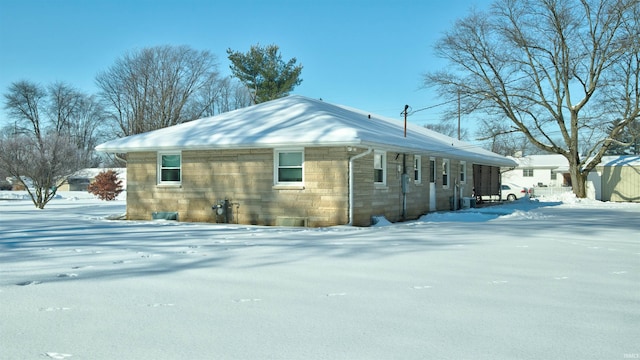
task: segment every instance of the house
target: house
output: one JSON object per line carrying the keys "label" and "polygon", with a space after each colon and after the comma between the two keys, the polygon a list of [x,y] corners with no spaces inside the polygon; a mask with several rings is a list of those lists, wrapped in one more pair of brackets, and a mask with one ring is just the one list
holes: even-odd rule
{"label": "house", "polygon": [[523,157],[509,157],[518,163],[517,167],[513,168],[504,168],[502,176],[503,182],[529,188],[532,187],[567,187],[571,186],[571,178],[569,172],[569,167],[567,159],[563,155],[555,154],[549,155],[531,155]]}
{"label": "house", "polygon": [[69,176],[66,180],[57,190],[60,191],[87,191],[89,184],[93,182],[98,174],[105,171],[112,170],[116,172],[118,179],[122,181],[122,185],[123,189],[126,189],[126,168],[86,168],[76,172]]}
{"label": "house", "polygon": [[430,211],[449,210],[458,206],[460,199],[469,199],[474,192],[499,193],[499,167],[517,165],[514,161],[467,143],[462,142],[413,124],[404,125],[402,121],[379,116],[355,109],[295,95],[154,131],[113,140],[98,146],[96,150],[113,153],[126,153],[128,178],[127,199],[127,218],[137,220],[161,218],[203,222],[224,222],[265,225],[295,225],[316,227],[349,224],[360,226],[371,225],[373,216],[383,216],[392,221],[414,219]]}
{"label": "house", "polygon": [[[618,156],[604,156],[599,164],[589,174],[587,180],[588,197],[603,201],[626,202],[640,202],[640,155],[622,155]],[[513,159],[519,164],[514,168],[504,168],[502,178],[504,182],[526,187],[534,187],[534,196],[557,194],[564,191],[570,191],[571,183],[568,160],[564,156],[555,154],[551,155],[532,155]]]}

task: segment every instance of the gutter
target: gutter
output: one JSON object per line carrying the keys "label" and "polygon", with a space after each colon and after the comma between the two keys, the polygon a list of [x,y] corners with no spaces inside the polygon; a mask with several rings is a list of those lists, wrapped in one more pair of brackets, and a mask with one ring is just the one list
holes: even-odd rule
{"label": "gutter", "polygon": [[351,226],[353,223],[354,201],[354,172],[353,167],[354,161],[367,155],[373,152],[373,147],[369,147],[365,152],[358,154],[354,156],[349,159],[349,220],[347,225]]}

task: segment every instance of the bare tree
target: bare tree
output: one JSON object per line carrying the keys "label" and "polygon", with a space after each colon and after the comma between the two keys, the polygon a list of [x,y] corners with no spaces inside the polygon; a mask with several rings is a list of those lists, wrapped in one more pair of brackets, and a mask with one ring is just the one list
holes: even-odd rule
{"label": "bare tree", "polygon": [[15,121],[14,126],[5,128],[0,137],[0,166],[25,187],[36,207],[43,208],[55,195],[56,189],[74,172],[90,164],[93,159],[93,148],[95,144],[95,132],[101,121],[101,115],[99,111],[90,115],[95,104],[91,98],[66,85],[60,83],[49,86],[49,92],[39,85],[26,81],[22,81],[11,84],[5,96],[5,104],[9,117]]}
{"label": "bare tree", "polygon": [[63,183],[69,175],[81,168],[80,159],[77,149],[69,137],[63,134],[53,133],[41,139],[35,138],[26,134],[14,135],[5,133],[0,136],[0,166],[8,172],[11,176],[22,184],[30,196],[35,206],[42,210],[48,202],[54,198],[58,187]]}
{"label": "bare tree", "polygon": [[545,152],[537,148],[527,139],[525,135],[518,131],[511,128],[504,121],[493,121],[490,119],[484,119],[477,130],[477,140],[482,141],[489,141],[487,149],[495,153],[501,154],[506,156],[531,155]]}
{"label": "bare tree", "polygon": [[117,59],[114,65],[97,76],[96,82],[101,91],[99,95],[104,100],[106,109],[118,126],[117,136],[128,136],[170,126],[198,118],[210,111],[215,99],[215,87],[218,77],[216,57],[208,51],[197,51],[187,46],[159,46],[126,53],[122,58]]}
{"label": "bare tree", "polygon": [[467,17],[456,22],[455,26],[436,44],[436,53],[454,65],[448,70],[425,75],[425,85],[437,87],[442,95],[452,98],[461,94],[467,100],[465,106],[512,123],[507,131],[517,131],[525,135],[530,142],[542,150],[563,155],[569,162],[573,190],[577,197],[586,197],[585,181],[588,173],[597,165],[608,148],[618,141],[619,134],[640,115],[640,63],[639,59],[640,41],[639,0],[497,0],[488,13],[473,12]]}
{"label": "bare tree", "polygon": [[443,120],[438,123],[432,124],[428,124],[424,125],[424,127],[437,132],[448,136],[454,138],[458,138],[458,132],[460,132],[460,139],[467,139],[467,130],[463,128],[459,129],[456,125],[449,121]]}

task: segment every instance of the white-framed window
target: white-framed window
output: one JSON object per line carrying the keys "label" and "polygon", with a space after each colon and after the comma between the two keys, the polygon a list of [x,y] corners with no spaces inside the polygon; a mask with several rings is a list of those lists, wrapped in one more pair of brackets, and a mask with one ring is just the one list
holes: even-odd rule
{"label": "white-framed window", "polygon": [[443,159],[442,164],[442,168],[443,188],[449,188],[450,184],[450,180],[449,176],[450,172],[450,160],[448,159]]}
{"label": "white-framed window", "polygon": [[421,156],[419,155],[414,155],[414,181],[417,185],[421,183],[422,173]]}
{"label": "white-framed window", "polygon": [[533,169],[531,168],[524,168],[523,171],[523,177],[533,177]]}
{"label": "white-framed window", "polygon": [[181,185],[182,173],[181,169],[182,161],[180,152],[159,152],[157,159],[157,172],[158,176],[157,180],[158,184],[169,185]]}
{"label": "white-framed window", "polygon": [[376,150],[374,153],[374,184],[386,184],[386,175],[387,169],[386,171],[387,166],[386,161],[386,152]]}
{"label": "white-framed window", "polygon": [[460,184],[465,184],[466,182],[466,172],[467,174],[466,165],[466,161],[461,161],[460,164],[460,174],[459,178]]}
{"label": "white-framed window", "polygon": [[302,185],[303,181],[304,149],[276,149],[274,153],[274,183],[277,185]]}
{"label": "white-framed window", "polygon": [[556,172],[552,170],[551,172],[550,179],[553,180],[557,180],[557,174]]}
{"label": "white-framed window", "polygon": [[429,172],[430,170],[430,183],[436,183],[436,162],[435,158],[430,158],[430,163],[429,161],[430,166],[428,167],[430,167]]}

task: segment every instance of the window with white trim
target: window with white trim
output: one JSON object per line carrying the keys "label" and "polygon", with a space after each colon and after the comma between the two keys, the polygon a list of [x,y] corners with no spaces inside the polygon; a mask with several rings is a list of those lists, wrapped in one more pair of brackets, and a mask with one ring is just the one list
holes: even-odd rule
{"label": "window with white trim", "polygon": [[158,169],[157,173],[159,178],[157,180],[158,184],[177,185],[181,184],[181,152],[167,152],[165,153],[158,153],[157,163]]}
{"label": "window with white trim", "polygon": [[523,171],[523,177],[533,177],[533,169],[531,168],[524,168]]}
{"label": "window with white trim", "polygon": [[449,188],[449,184],[450,180],[449,178],[450,168],[450,163],[449,159],[443,159],[442,164],[442,172],[443,184],[443,188]]}
{"label": "window with white trim", "polygon": [[380,151],[374,151],[374,184],[386,184],[386,152]]}
{"label": "window with white trim", "polygon": [[460,164],[460,174],[459,178],[460,184],[465,184],[466,182],[466,161],[461,161]]}
{"label": "window with white trim", "polygon": [[422,174],[421,157],[420,155],[414,155],[414,181],[417,185],[421,183]]}
{"label": "window with white trim", "polygon": [[284,149],[282,150],[275,150],[274,158],[274,183],[281,185],[303,185],[303,175],[304,153],[303,149]]}

